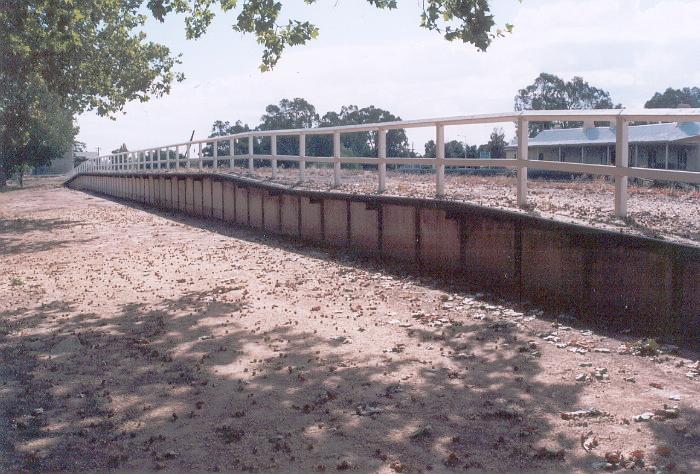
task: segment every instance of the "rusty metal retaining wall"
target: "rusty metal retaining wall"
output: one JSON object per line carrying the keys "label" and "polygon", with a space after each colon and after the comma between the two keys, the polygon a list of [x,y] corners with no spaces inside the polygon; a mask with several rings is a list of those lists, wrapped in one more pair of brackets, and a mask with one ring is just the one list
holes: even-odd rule
{"label": "rusty metal retaining wall", "polygon": [[70,188],[90,191],[195,216],[220,220],[270,233],[323,245],[348,248],[359,253],[408,264],[417,271],[433,273],[459,281],[472,290],[485,291],[512,301],[529,302],[550,310],[571,312],[582,321],[600,323],[612,328],[630,328],[640,333],[665,336],[676,340],[697,341],[700,333],[700,248],[547,220],[521,214],[461,203],[437,200],[293,190],[281,186],[229,175],[195,173],[119,174],[79,174],[66,183]]}

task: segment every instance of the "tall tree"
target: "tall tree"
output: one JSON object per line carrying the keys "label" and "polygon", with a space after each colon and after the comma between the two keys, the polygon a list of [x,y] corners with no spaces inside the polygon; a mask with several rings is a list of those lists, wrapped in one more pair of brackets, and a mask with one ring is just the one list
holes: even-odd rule
{"label": "tall tree", "polygon": [[[326,127],[400,121],[401,119],[390,112],[372,105],[367,107],[361,108],[355,105],[342,106],[340,112],[328,112],[321,118],[319,126]],[[341,146],[345,155],[361,157],[368,157],[377,156],[377,132],[360,132],[356,133],[341,134]],[[387,156],[399,157],[408,156],[409,152],[407,135],[404,129],[392,129],[387,132]],[[329,137],[320,137],[313,141],[313,151],[316,156],[328,156],[333,154],[332,141]]]}
{"label": "tall tree", "polygon": [[28,0],[5,0],[0,11],[0,73],[3,82],[21,85],[32,84],[45,87],[68,111],[74,113],[95,109],[99,115],[106,115],[121,110],[126,103],[132,100],[146,101],[152,95],[158,96],[169,92],[172,81],[176,78],[173,68],[178,61],[165,46],[147,41],[146,35],[141,31],[147,18],[140,11],[141,2],[128,0],[80,0],[62,1]]}
{"label": "tall tree", "polygon": [[16,173],[21,176],[33,167],[48,165],[54,159],[62,157],[72,146],[77,130],[73,123],[71,114],[61,107],[59,101],[44,89],[31,84],[19,89],[10,83],[3,85],[3,92],[0,92],[0,187],[4,187],[8,177]]}
{"label": "tall tree", "polygon": [[[250,131],[250,127],[239,120],[232,124],[228,121],[216,120],[212,126],[212,129],[209,138],[232,135],[245,132]],[[242,155],[247,153],[248,144],[241,141],[235,141],[234,150],[236,155]],[[226,142],[220,142],[219,147],[218,154],[222,156],[229,155],[230,148],[230,144]]]}
{"label": "tall tree", "polygon": [[[609,92],[592,86],[581,77],[575,77],[568,82],[555,75],[546,73],[541,73],[534,82],[523,89],[519,90],[514,100],[514,110],[560,110],[583,109],[604,109],[621,108],[621,104],[614,104]],[[530,135],[534,136],[542,130],[557,126],[568,128],[580,126],[581,122],[530,122]]]}
{"label": "tall tree", "polygon": [[[324,127],[400,121],[399,117],[386,110],[373,106],[361,108],[355,105],[343,106],[339,112],[327,112],[320,119],[315,107],[303,98],[283,99],[277,104],[267,105],[265,114],[261,116],[261,123],[254,129],[263,131],[270,130],[299,129],[317,127]],[[370,157],[377,156],[377,132],[341,133],[341,153],[346,156]],[[402,129],[394,129],[387,132],[387,156],[411,156],[406,132]],[[333,156],[333,144],[332,137],[328,135],[308,135],[306,139],[306,155],[311,156]],[[244,132],[249,130],[248,126],[238,122],[233,126],[228,122],[216,121],[213,125],[211,136],[221,136]],[[299,155],[299,142],[296,136],[279,136],[277,140],[277,150],[280,155]],[[256,142],[256,153],[270,154],[270,138],[264,137]],[[247,146],[242,150],[236,149],[236,154],[247,153]]]}
{"label": "tall tree", "polygon": [[128,148],[124,142],[119,148],[111,151],[112,154],[115,154],[128,152]]}
{"label": "tall tree", "polygon": [[497,127],[492,130],[488,143],[479,147],[479,151],[483,151],[488,152],[491,158],[505,158],[505,148],[507,145],[507,143],[503,129]]}
{"label": "tall tree", "polygon": [[662,93],[657,92],[651,99],[646,102],[645,108],[675,108],[682,104],[686,104],[694,108],[700,107],[700,88],[696,87],[685,87],[681,89],[668,88]]}
{"label": "tall tree", "polygon": [[[444,144],[445,150],[445,158],[474,158],[478,157],[478,150],[486,146],[484,144],[479,147],[475,145],[469,145],[456,140],[452,140]],[[425,143],[423,156],[429,158],[436,158],[436,144],[434,140],[430,139]]]}
{"label": "tall tree", "polygon": [[[165,46],[149,42],[141,30],[146,18],[140,11],[140,2],[125,0],[82,0],[60,1],[32,0],[5,0],[0,9],[0,101],[2,144],[0,155],[0,169],[6,174],[21,165],[31,165],[60,156],[73,145],[62,138],[75,131],[70,117],[87,110],[94,110],[102,116],[121,110],[130,100],[147,101],[149,97],[165,94],[176,77],[173,68],[178,61]],[[44,137],[54,137],[58,142],[50,144],[36,130],[55,130],[60,124],[62,133],[47,133]],[[35,158],[20,152],[28,149],[43,150],[41,157]]]}
{"label": "tall tree", "polygon": [[[282,99],[278,105],[271,104],[266,107],[266,112],[261,118],[261,122],[256,129],[261,130],[295,129],[310,128],[317,126],[319,122],[319,116],[314,106],[305,99],[301,98],[295,98],[291,100],[287,99]],[[299,144],[298,137],[287,137],[283,136],[277,138],[277,148],[278,154],[289,155],[297,155],[299,152]],[[260,149],[255,151],[262,153],[270,153],[270,143],[269,138],[264,138],[258,141]]]}

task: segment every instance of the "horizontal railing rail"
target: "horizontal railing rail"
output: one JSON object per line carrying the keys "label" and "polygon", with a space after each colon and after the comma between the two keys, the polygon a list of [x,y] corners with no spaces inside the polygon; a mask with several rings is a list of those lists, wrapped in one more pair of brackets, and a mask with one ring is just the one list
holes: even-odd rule
{"label": "horizontal railing rail", "polygon": [[[233,169],[235,161],[244,160],[250,172],[255,172],[255,160],[269,160],[273,179],[277,177],[279,162],[298,162],[300,180],[305,180],[306,163],[333,164],[333,183],[337,186],[341,185],[341,168],[343,164],[358,164],[378,166],[378,192],[385,193],[387,165],[409,165],[432,166],[436,174],[436,196],[441,199],[445,194],[445,169],[452,167],[497,167],[515,169],[517,202],[520,207],[527,207],[527,168],[608,176],[615,179],[615,214],[621,218],[627,215],[627,187],[629,178],[700,183],[700,172],[634,167],[629,166],[630,151],[628,129],[630,122],[681,122],[700,121],[700,109],[620,109],[521,111],[502,113],[400,121],[330,127],[274,130],[255,130],[224,136],[211,137],[138,150],[111,154],[89,159],[76,167],[70,175],[88,172],[147,172],[158,169],[174,170],[210,167],[218,169],[221,162]],[[615,129],[615,164],[591,164],[559,161],[529,160],[529,123],[550,121],[607,122]],[[451,126],[500,123],[514,121],[517,125],[517,151],[515,159],[497,158],[445,158],[445,127]],[[391,130],[435,127],[436,158],[418,157],[387,157],[387,132]],[[341,154],[341,134],[377,132],[377,157],[348,157]],[[306,156],[306,136],[332,135],[333,156]],[[298,155],[278,154],[277,137],[298,137]],[[270,154],[255,153],[255,139],[269,138]],[[247,153],[236,154],[237,142],[246,142]],[[218,149],[228,143],[228,154],[220,155]]]}

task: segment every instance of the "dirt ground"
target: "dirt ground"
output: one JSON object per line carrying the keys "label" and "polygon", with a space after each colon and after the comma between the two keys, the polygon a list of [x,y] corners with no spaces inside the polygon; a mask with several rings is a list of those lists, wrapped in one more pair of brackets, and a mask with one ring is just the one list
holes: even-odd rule
{"label": "dirt ground", "polygon": [[118,470],[328,472],[483,472],[584,472],[630,468],[659,472],[700,472],[700,354],[696,349],[646,345],[635,355],[632,337],[582,328],[565,315],[550,315],[451,288],[448,282],[415,276],[349,255],[255,234],[246,230],[117,202],[33,180],[29,188],[0,194],[0,471]]}
{"label": "dirt ground", "polygon": [[[482,176],[447,174],[445,199],[460,201],[521,212],[541,217],[652,237],[695,246],[700,245],[700,190],[696,187],[656,187],[649,185],[629,185],[628,218],[621,219],[614,217],[614,181],[602,179],[571,181],[557,181],[531,178],[528,183],[528,199],[530,207],[525,211],[518,208],[516,200],[515,178],[508,176]],[[298,183],[298,170],[281,169],[276,181],[300,188],[329,190],[334,189],[352,193],[373,194],[377,192],[378,178],[376,171],[341,170],[342,185],[338,188],[330,187],[333,181],[331,169],[307,168],[305,183]],[[435,173],[410,173],[388,171],[387,176],[387,189],[385,194],[429,198],[435,198]],[[270,178],[270,168],[257,168],[257,177]],[[235,168],[238,173],[242,172],[242,168]]]}

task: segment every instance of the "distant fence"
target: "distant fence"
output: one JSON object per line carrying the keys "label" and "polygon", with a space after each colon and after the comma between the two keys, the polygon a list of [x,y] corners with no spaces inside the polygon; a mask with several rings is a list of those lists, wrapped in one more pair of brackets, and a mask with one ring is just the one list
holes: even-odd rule
{"label": "distant fence", "polygon": [[[517,202],[520,207],[527,207],[527,168],[543,170],[609,176],[615,179],[615,214],[621,218],[627,215],[627,190],[628,178],[674,181],[700,184],[700,172],[629,167],[628,127],[630,122],[679,122],[700,120],[700,109],[604,109],[600,110],[567,110],[527,111],[403,121],[319,128],[261,131],[251,131],[233,135],[209,138],[139,150],[106,155],[90,159],[74,169],[71,175],[87,172],[116,172],[135,173],[153,170],[188,170],[210,168],[233,168],[235,160],[246,160],[249,171],[255,172],[255,160],[270,160],[273,180],[277,175],[279,162],[298,162],[300,179],[305,180],[306,163],[333,164],[333,181],[335,186],[341,185],[341,165],[346,164],[375,165],[378,170],[378,192],[383,193],[386,189],[386,165],[420,165],[434,167],[436,175],[436,195],[439,199],[445,195],[445,169],[452,167],[494,167],[515,169],[517,174]],[[548,121],[585,121],[608,122],[616,128],[616,159],[614,165],[528,160],[528,123]],[[445,127],[464,125],[500,123],[517,122],[517,159],[445,158]],[[436,158],[387,157],[387,132],[394,129],[423,128],[435,128]],[[377,157],[341,157],[341,134],[377,132]],[[306,136],[332,135],[333,156],[306,156]],[[278,154],[277,137],[298,137],[298,155]],[[268,137],[270,141],[270,154],[255,154],[255,139]],[[236,154],[236,143],[247,143],[247,154]]]}

